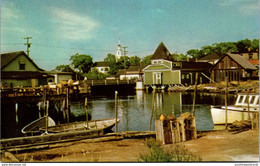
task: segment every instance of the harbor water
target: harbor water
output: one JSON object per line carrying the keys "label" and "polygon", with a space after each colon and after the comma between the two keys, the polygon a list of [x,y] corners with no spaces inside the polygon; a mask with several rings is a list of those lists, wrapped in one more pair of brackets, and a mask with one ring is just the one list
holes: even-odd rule
{"label": "harbor water", "polygon": [[[169,92],[156,92],[156,93],[141,91],[118,93],[118,117],[120,121],[118,125],[119,132],[126,131],[148,131],[151,117],[152,115],[151,130],[154,130],[154,121],[163,113],[165,116],[170,115],[180,116],[180,114],[187,112],[192,112],[193,102],[193,93]],[[20,131],[27,124],[39,118],[37,103],[21,103],[18,105],[2,104],[1,125],[1,137],[3,138],[23,136]],[[195,114],[197,130],[204,131],[212,130],[214,126],[212,120],[210,109],[210,105],[224,105],[225,99],[225,94],[220,94],[198,93],[196,96]],[[93,120],[97,119],[114,118],[115,116],[115,98],[114,94],[106,95],[98,94],[92,94],[87,97],[88,102],[87,103],[89,117]],[[72,97],[71,102],[71,109],[70,122],[75,121],[82,121],[86,120],[85,104],[85,98],[73,99]],[[55,103],[49,108],[50,116],[58,123],[63,123],[58,116],[62,116],[54,113],[56,108]],[[235,103],[235,95],[228,95],[228,105]],[[18,109],[18,117],[16,116],[15,109]],[[154,102],[154,109],[152,109],[152,102]]]}

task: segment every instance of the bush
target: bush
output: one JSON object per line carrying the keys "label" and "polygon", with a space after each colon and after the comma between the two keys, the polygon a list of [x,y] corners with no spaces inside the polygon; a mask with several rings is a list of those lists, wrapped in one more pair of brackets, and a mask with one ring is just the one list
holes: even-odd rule
{"label": "bush", "polygon": [[176,145],[174,147],[171,151],[164,151],[163,148],[162,144],[161,144],[154,139],[146,139],[145,144],[149,149],[149,153],[140,155],[140,161],[147,162],[178,162],[197,161],[201,161],[201,159],[199,156],[189,153],[188,151],[184,146]]}

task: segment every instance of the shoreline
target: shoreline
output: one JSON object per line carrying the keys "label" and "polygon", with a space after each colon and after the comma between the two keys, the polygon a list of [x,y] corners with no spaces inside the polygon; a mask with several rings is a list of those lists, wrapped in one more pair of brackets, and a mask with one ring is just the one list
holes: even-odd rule
{"label": "shoreline", "polygon": [[[1,161],[4,162],[140,162],[140,155],[143,154],[148,153],[148,149],[145,144],[145,139],[128,139],[114,140],[112,139],[107,141],[103,140],[89,139],[64,143],[52,144],[45,148],[28,152],[18,153],[17,154],[13,153],[13,158],[7,157],[2,154]],[[214,161],[220,162],[250,161],[259,162],[259,130],[249,130],[237,134],[233,134],[225,130],[199,133],[197,139],[175,144],[167,144],[162,146],[166,150],[171,150],[174,146],[179,145],[183,146],[190,152],[198,155],[202,158],[202,162],[210,162]],[[16,157],[17,161],[14,161]]]}

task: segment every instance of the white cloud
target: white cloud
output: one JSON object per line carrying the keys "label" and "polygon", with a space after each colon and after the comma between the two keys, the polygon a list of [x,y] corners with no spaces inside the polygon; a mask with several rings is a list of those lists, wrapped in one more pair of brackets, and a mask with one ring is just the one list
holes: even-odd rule
{"label": "white cloud", "polygon": [[18,20],[21,15],[20,11],[18,10],[17,9],[14,4],[15,3],[13,3],[9,2],[11,3],[6,3],[2,4],[1,13],[1,20],[4,21],[8,22],[14,20]]}
{"label": "white cloud", "polygon": [[240,13],[247,15],[254,15],[259,14],[259,1],[257,0],[221,0],[219,1],[220,6],[227,7],[236,7]]}
{"label": "white cloud", "polygon": [[3,2],[1,9],[1,28],[3,36],[5,36],[5,39],[9,40],[8,38],[12,36],[15,36],[20,39],[21,37],[29,35],[35,35],[41,33],[32,26],[28,25],[28,23],[21,9],[18,8],[15,4],[16,3],[10,2],[9,1],[4,3]]}
{"label": "white cloud", "polygon": [[56,8],[51,8],[52,13],[54,21],[58,24],[57,29],[58,33],[64,38],[73,40],[77,40],[93,38],[94,36],[94,31],[98,28],[100,24],[95,20],[89,16],[87,15],[80,15],[76,13],[67,10]]}

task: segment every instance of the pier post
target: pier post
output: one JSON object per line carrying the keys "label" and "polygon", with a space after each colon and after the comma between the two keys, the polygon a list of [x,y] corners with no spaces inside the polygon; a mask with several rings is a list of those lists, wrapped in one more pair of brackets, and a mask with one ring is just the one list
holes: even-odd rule
{"label": "pier post", "polygon": [[195,107],[196,99],[197,87],[198,73],[199,72],[196,72],[195,79],[195,86],[193,100],[193,106],[192,113],[195,118]]}
{"label": "pier post", "polygon": [[63,116],[64,122],[66,119],[66,101],[65,98],[62,102],[62,106]]}
{"label": "pier post", "polygon": [[67,121],[69,124],[69,117],[70,112],[69,108],[70,110],[69,99],[69,87],[67,87],[66,99],[67,105]]}
{"label": "pier post", "polygon": [[115,133],[118,133],[118,127],[117,120],[118,116],[117,113],[117,96],[118,92],[116,90],[115,93],[115,120],[116,118],[115,127]]}
{"label": "pier post", "polygon": [[16,124],[18,124],[18,103],[15,103],[15,107],[16,119]]}
{"label": "pier post", "polygon": [[248,120],[251,120],[250,113],[250,104],[249,101],[250,103],[249,96],[250,98],[249,93],[249,89],[248,91],[247,96],[247,100],[248,114]]}
{"label": "pier post", "polygon": [[151,127],[153,114],[154,108],[154,102],[155,98],[154,100],[155,96],[155,91],[151,92],[153,93],[152,100],[152,104],[151,113],[149,127],[149,131],[151,131]]}
{"label": "pier post", "polygon": [[41,100],[38,104],[39,116],[40,119],[41,117]]}
{"label": "pier post", "polygon": [[88,125],[88,115],[87,102],[87,96],[85,99],[85,107],[86,117],[87,127]]}
{"label": "pier post", "polygon": [[225,121],[225,127],[227,130],[228,126],[227,128],[228,118],[227,104],[228,100],[227,102],[228,88],[228,77],[226,77],[225,80],[226,84],[225,93],[225,118],[226,116]]}
{"label": "pier post", "polygon": [[46,134],[48,131],[48,113],[49,105],[49,101],[47,101],[46,112]]}

